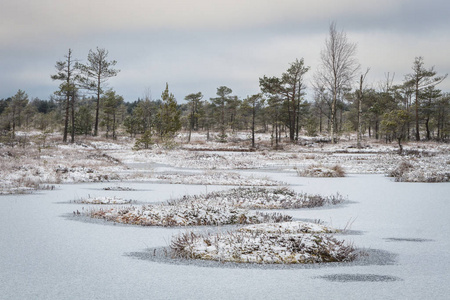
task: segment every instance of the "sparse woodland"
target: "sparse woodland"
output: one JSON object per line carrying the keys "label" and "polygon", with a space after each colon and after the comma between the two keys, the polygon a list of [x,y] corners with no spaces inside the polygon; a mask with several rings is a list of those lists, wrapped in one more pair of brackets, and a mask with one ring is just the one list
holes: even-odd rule
{"label": "sparse woodland", "polygon": [[[262,75],[259,79],[261,93],[244,98],[233,94],[232,88],[224,86],[217,87],[217,97],[205,100],[200,90],[185,96],[184,101],[177,101],[171,93],[169,83],[159,99],[153,99],[148,95],[141,99],[125,99],[110,88],[106,89],[108,78],[120,75],[120,70],[114,69],[116,61],[109,59],[107,50],[98,48],[89,52],[86,64],[82,64],[74,57],[70,49],[63,59],[56,62],[56,74],[50,76],[55,82],[55,94],[48,99],[30,98],[23,89],[5,99],[0,99],[0,143],[17,144],[16,131],[38,130],[44,134],[62,133],[64,142],[75,142],[77,136],[101,135],[115,140],[118,136],[128,136],[137,138],[136,149],[148,148],[155,142],[170,142],[179,131],[190,132],[184,143],[189,143],[192,132],[205,132],[206,139],[227,142],[234,133],[245,131],[251,136],[251,147],[258,147],[254,132],[270,134],[272,147],[277,148],[281,142],[294,143],[301,141],[301,136],[320,136],[322,141],[336,143],[342,137],[356,135],[358,148],[363,147],[365,138],[398,143],[400,153],[404,141],[433,140],[446,143],[450,137],[450,94],[438,90],[438,84],[446,79],[447,75],[440,75],[431,67],[426,67],[424,57],[416,57],[412,64],[411,74],[404,74],[403,83],[393,85],[394,76],[387,73],[385,83],[368,83],[365,79],[370,69],[362,71],[357,59],[356,44],[349,42],[344,32],[339,32],[333,22],[321,54],[321,66],[316,70],[310,70],[303,58],[290,63],[285,73]],[[306,97],[305,90],[308,83],[315,93]],[[306,81],[305,76],[312,72],[313,81]]]}

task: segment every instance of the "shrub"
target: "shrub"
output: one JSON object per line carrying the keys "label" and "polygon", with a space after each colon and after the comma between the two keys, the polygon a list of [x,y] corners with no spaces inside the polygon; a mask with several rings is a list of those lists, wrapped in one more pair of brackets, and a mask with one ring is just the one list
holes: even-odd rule
{"label": "shrub", "polygon": [[414,168],[414,167],[411,163],[406,161],[401,161],[398,166],[389,172],[388,175],[390,177],[395,177],[396,181],[399,181],[406,172],[408,172]]}
{"label": "shrub", "polygon": [[339,165],[335,165],[331,167],[329,167],[321,165],[317,165],[313,164],[314,165],[310,165],[307,167],[302,169],[298,169],[297,172],[298,176],[305,177],[345,177],[345,172],[343,168]]}
{"label": "shrub", "polygon": [[145,149],[149,149],[150,146],[153,145],[152,135],[151,130],[146,130],[142,136],[140,137],[142,138],[137,139],[133,148],[134,150]]}
{"label": "shrub", "polygon": [[437,182],[450,182],[450,173],[444,169],[440,169],[436,166],[430,169],[417,168],[408,161],[401,161],[398,166],[389,172],[387,176],[394,177],[396,182],[430,182],[428,183]]}

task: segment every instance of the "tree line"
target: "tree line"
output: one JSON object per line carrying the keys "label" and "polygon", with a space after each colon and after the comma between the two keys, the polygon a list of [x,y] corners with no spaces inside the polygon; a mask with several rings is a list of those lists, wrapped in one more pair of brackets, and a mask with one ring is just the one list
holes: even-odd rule
{"label": "tree line", "polygon": [[56,73],[50,77],[60,83],[51,99],[31,99],[20,89],[12,98],[0,99],[1,137],[14,139],[17,128],[35,128],[45,132],[62,131],[64,142],[74,142],[76,135],[98,135],[101,129],[108,138],[116,139],[119,133],[137,137],[136,147],[147,148],[156,140],[171,140],[182,128],[188,132],[187,142],[190,142],[192,131],[204,131],[209,140],[213,131],[217,140],[225,142],[229,133],[245,130],[251,133],[252,147],[255,147],[255,132],[271,133],[273,146],[277,147],[283,138],[296,143],[302,134],[310,136],[326,135],[331,143],[336,143],[343,134],[356,133],[358,147],[362,147],[362,135],[398,142],[401,151],[403,140],[429,140],[448,141],[450,134],[450,95],[436,88],[448,75],[438,75],[434,68],[425,68],[424,57],[415,57],[410,73],[405,75],[402,84],[393,85],[394,76],[387,72],[385,81],[369,88],[366,81],[369,68],[362,72],[356,57],[356,44],[349,42],[345,32],[336,30],[336,24],[332,22],[321,56],[321,64],[312,76],[311,87],[314,93],[311,101],[304,100],[307,83],[305,76],[310,70],[303,58],[297,59],[279,76],[263,76],[259,78],[260,93],[241,98],[234,94],[231,88],[224,86],[217,87],[216,97],[205,99],[201,91],[185,95],[183,104],[177,103],[167,84],[159,99],[154,100],[148,95],[134,101],[126,101],[112,89],[107,87],[107,80],[121,72],[115,66],[117,62],[108,58],[109,52],[101,47],[89,51],[86,65],[73,58],[71,49],[55,66]]}

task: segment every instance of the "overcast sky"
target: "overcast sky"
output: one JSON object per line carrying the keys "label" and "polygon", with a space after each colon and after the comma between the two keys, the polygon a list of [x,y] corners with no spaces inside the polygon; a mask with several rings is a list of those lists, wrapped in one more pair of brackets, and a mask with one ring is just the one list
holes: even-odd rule
{"label": "overcast sky", "polygon": [[[395,74],[394,83],[400,83],[409,72],[416,56],[423,56],[426,68],[435,66],[435,70],[442,75],[450,72],[450,1],[446,0],[252,0],[121,0],[1,0],[0,5],[0,98],[10,97],[20,89],[25,90],[31,98],[48,99],[60,84],[51,80],[50,75],[55,73],[55,62],[64,58],[70,47],[74,57],[85,63],[89,50],[98,47],[108,49],[110,60],[117,60],[117,68],[121,70],[118,76],[108,81],[109,85],[128,101],[133,101],[151,91],[152,99],[159,99],[166,83],[179,102],[189,93],[202,92],[206,99],[215,96],[217,87],[225,85],[233,90],[233,94],[242,98],[259,92],[259,76],[280,76],[296,58],[304,58],[305,64],[311,67],[307,80],[309,85],[318,64],[330,24],[334,20],[338,29],[346,32],[348,40],[357,44],[357,56],[363,70],[370,66],[367,82],[375,87],[384,80],[387,73]],[[450,93],[450,78],[438,87]]]}

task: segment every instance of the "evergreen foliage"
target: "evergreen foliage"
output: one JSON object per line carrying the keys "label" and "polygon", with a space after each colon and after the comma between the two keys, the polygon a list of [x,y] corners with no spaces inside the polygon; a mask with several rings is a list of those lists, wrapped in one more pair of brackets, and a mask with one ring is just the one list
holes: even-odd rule
{"label": "evergreen foliage", "polygon": [[177,103],[175,98],[173,94],[169,92],[168,84],[166,82],[166,88],[163,92],[161,96],[162,103],[160,105],[159,110],[157,115],[159,136],[164,139],[170,139],[174,138],[176,134],[181,128],[180,116],[180,112],[177,108]]}

